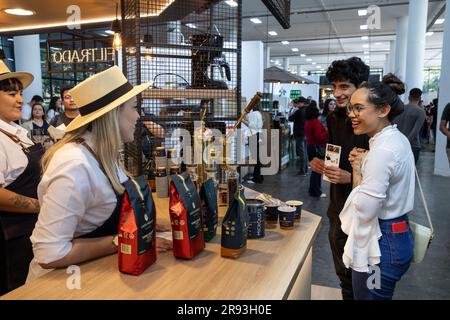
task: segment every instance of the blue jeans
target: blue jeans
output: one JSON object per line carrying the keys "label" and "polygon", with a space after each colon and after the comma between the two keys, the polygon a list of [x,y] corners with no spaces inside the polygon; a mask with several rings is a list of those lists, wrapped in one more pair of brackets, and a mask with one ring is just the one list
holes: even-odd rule
{"label": "blue jeans", "polygon": [[306,141],[306,137],[304,136],[299,136],[301,137],[296,137],[296,149],[297,155],[299,158],[299,172],[306,174],[308,170],[307,148]]}
{"label": "blue jeans", "polygon": [[[378,265],[380,272],[380,278],[379,288],[370,289],[366,281],[369,280],[369,284],[374,284],[373,279],[377,277],[371,273],[363,273],[352,270],[352,277],[353,291],[355,300],[392,300],[396,284],[407,271],[411,263],[413,256],[414,242],[407,215],[391,220],[379,220],[380,227],[382,234],[379,244],[381,253],[380,264]],[[392,229],[392,223],[404,222],[408,223],[406,231],[400,231],[394,232]]]}

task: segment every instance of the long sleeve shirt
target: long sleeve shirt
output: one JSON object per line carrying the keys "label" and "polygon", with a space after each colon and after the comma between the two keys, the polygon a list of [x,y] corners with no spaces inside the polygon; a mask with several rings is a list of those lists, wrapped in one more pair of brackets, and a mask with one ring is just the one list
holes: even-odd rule
{"label": "long sleeve shirt", "polygon": [[305,125],[306,140],[308,145],[318,144],[319,145],[323,145],[327,143],[328,139],[328,132],[326,128],[325,128],[317,118],[315,119],[306,120]]}
{"label": "long sleeve shirt", "polygon": [[344,248],[343,260],[346,267],[361,272],[367,272],[369,265],[379,264],[380,251],[377,240],[382,236],[377,219],[386,220],[398,218],[412,211],[414,204],[415,178],[415,166],[413,154],[405,136],[393,125],[385,128],[370,139],[370,150],[367,155],[362,166],[362,183],[351,192],[340,215],[340,219],[342,223],[342,231],[348,235],[347,243]]}

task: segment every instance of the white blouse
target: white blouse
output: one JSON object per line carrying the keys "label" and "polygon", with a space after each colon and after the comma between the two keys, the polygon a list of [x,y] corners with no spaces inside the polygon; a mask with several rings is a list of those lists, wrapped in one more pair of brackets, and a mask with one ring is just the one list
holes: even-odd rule
{"label": "white blouse", "polygon": [[[4,133],[0,132],[0,187],[6,187],[17,179],[24,171],[28,164],[28,159],[22,149],[21,145],[16,143]],[[34,144],[27,136],[28,132],[26,129],[12,122],[8,123],[0,119],[0,128],[11,134],[17,136],[26,148]]]}
{"label": "white blouse", "polygon": [[[63,258],[72,250],[72,239],[93,231],[102,225],[112,214],[117,202],[115,193],[106,176],[92,154],[82,145],[75,143],[69,143],[56,152],[43,176],[38,188],[38,196],[41,208],[35,228],[30,239],[33,245],[34,258],[31,264],[27,281],[41,275],[46,272],[39,265],[39,263],[49,263]],[[122,183],[128,179],[122,170],[118,169],[118,176]],[[92,148],[92,141],[89,133],[84,138]]]}
{"label": "white blouse", "polygon": [[415,178],[415,166],[413,154],[408,139],[396,128],[396,124],[385,128],[369,140],[370,149],[362,165],[362,183],[351,192],[340,215],[343,232],[349,236],[344,249],[343,259],[345,266],[359,272],[368,272],[368,265],[375,265],[379,263],[381,254],[379,248],[378,241],[382,235],[379,226],[378,219],[387,220],[397,218],[412,211],[414,204]]}

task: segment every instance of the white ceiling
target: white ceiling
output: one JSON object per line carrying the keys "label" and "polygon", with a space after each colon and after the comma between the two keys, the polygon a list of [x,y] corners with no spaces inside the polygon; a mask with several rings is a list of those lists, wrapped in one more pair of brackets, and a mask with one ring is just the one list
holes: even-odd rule
{"label": "white ceiling", "polygon": [[[341,59],[355,55],[365,57],[364,51],[369,51],[370,63],[371,67],[383,67],[390,49],[390,42],[395,41],[395,32],[396,18],[408,15],[408,0],[291,0],[291,28],[287,30],[283,29],[263,4],[261,0],[243,0],[242,17],[243,40],[257,40],[268,42],[271,52],[272,61],[282,61],[284,57],[289,57],[290,66],[295,71],[299,65],[304,71],[319,70],[317,66],[325,68],[335,59]],[[0,12],[0,32],[13,28],[22,28],[33,25],[65,24],[67,17],[66,9],[68,5],[75,4],[83,8],[81,14],[83,20],[110,20],[114,18],[116,0],[57,0],[0,0],[0,8],[16,7],[19,2],[21,7],[34,10],[40,14],[30,17],[15,17]],[[425,67],[440,66],[443,36],[443,24],[430,29],[436,33],[426,39]],[[360,30],[359,26],[365,23],[366,18],[358,16],[357,9],[366,8],[370,5],[377,5],[381,7],[381,29],[370,32]],[[428,25],[446,1],[441,0],[429,0]],[[259,17],[264,23],[256,25],[250,21],[250,17]],[[277,31],[278,36],[268,36],[267,31]],[[367,42],[360,39],[363,35],[371,36]],[[282,40],[290,40],[290,45],[281,45]],[[299,52],[293,53],[291,48],[298,48]],[[362,48],[363,43],[369,44],[369,48]],[[308,57],[299,57],[305,53]],[[313,59],[310,63],[305,59]],[[312,65],[314,61],[318,65]]]}
{"label": "white ceiling", "polygon": [[[260,40],[269,43],[272,61],[279,61],[283,67],[283,57],[289,57],[289,65],[292,70],[296,70],[299,65],[303,71],[320,70],[317,66],[325,69],[334,59],[341,59],[356,55],[365,58],[364,51],[369,51],[370,65],[375,68],[384,67],[387,55],[390,51],[390,42],[395,40],[396,18],[408,15],[408,0],[402,0],[301,0],[291,0],[291,29],[284,30],[272,16],[267,18],[268,12],[261,1],[243,0],[243,40]],[[440,66],[443,36],[443,25],[434,25],[430,30],[436,33],[426,38],[426,48],[425,63],[426,67]],[[360,30],[359,26],[366,23],[367,17],[359,17],[357,9],[366,9],[370,5],[378,5],[381,9],[381,29],[369,31]],[[445,1],[429,0],[428,24],[435,18]],[[250,17],[259,17],[263,23],[256,25],[250,21]],[[267,31],[277,31],[278,36],[268,36]],[[287,46],[280,43],[285,39],[291,43]],[[360,36],[369,36],[369,40],[362,41]],[[292,52],[291,48],[298,48],[299,52]],[[363,48],[363,44],[368,44],[369,48]],[[306,53],[306,57],[299,56]],[[311,62],[305,61],[312,58]],[[316,61],[316,65],[311,64]]]}

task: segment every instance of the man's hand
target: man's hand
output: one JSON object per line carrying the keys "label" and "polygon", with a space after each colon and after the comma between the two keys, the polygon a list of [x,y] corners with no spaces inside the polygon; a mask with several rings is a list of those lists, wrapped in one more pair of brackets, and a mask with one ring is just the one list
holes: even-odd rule
{"label": "man's hand", "polygon": [[352,183],[351,177],[351,173],[334,166],[325,166],[325,169],[324,174],[328,177],[331,182],[331,183],[338,184],[348,184]]}
{"label": "man's hand", "polygon": [[322,175],[324,174],[325,168],[324,161],[318,158],[315,158],[310,162],[311,170]]}

